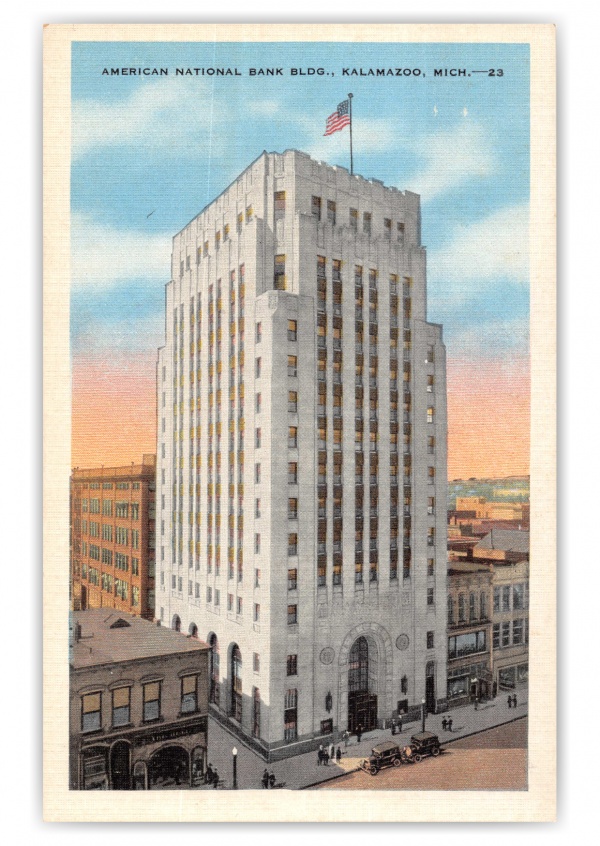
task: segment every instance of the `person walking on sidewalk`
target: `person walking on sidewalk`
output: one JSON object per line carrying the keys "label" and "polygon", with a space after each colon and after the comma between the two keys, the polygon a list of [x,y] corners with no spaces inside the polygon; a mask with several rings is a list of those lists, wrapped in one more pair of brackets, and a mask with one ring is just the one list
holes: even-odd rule
{"label": "person walking on sidewalk", "polygon": [[276,780],[275,774],[272,770],[268,778],[269,784],[269,788],[274,788]]}
{"label": "person walking on sidewalk", "polygon": [[357,738],[357,742],[360,743],[361,742],[362,732],[362,725],[359,724],[356,731]]}
{"label": "person walking on sidewalk", "polygon": [[269,785],[269,774],[267,769],[265,769],[261,780],[263,788],[264,789],[268,789]]}
{"label": "person walking on sidewalk", "polygon": [[403,719],[401,713],[398,718],[397,728],[398,734],[402,733],[403,725]]}
{"label": "person walking on sidewalk", "polygon": [[513,696],[509,695],[507,700],[509,709],[512,708],[512,697]]}
{"label": "person walking on sidewalk", "polygon": [[448,722],[446,718],[444,717],[442,720],[442,727],[443,731],[446,731]]}
{"label": "person walking on sidewalk", "polygon": [[350,734],[348,730],[346,730],[343,735],[344,745],[347,750],[349,744]]}
{"label": "person walking on sidewalk", "polygon": [[342,756],[341,748],[338,745],[336,752],[336,761],[338,765],[340,764]]}
{"label": "person walking on sidewalk", "polygon": [[448,730],[450,732],[452,732],[452,725],[453,721],[452,718],[449,718],[447,722]]}
{"label": "person walking on sidewalk", "polygon": [[335,752],[335,748],[333,743],[330,743],[328,751],[330,760],[332,761],[334,760]]}
{"label": "person walking on sidewalk", "polygon": [[515,693],[513,696],[513,707],[516,708],[517,706],[517,697]]}

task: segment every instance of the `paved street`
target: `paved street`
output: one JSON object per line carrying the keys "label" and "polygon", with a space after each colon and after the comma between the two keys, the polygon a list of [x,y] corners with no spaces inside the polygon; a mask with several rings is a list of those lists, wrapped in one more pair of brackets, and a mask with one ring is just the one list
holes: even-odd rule
{"label": "paved street", "polygon": [[320,785],[317,789],[357,790],[525,790],[527,785],[527,719],[523,718],[454,742],[443,748],[442,754],[437,758],[426,758],[418,764],[383,769],[374,777],[361,770],[349,773],[333,781]]}
{"label": "paved street", "polygon": [[[208,761],[216,768],[225,788],[231,788],[233,780],[232,747],[238,748],[238,789],[262,789],[261,778],[265,767],[274,773],[277,785],[290,789],[300,789],[310,787],[332,779],[336,780],[331,786],[337,786],[337,778],[356,768],[360,760],[368,755],[372,747],[379,742],[393,739],[390,730],[376,730],[364,735],[359,745],[353,736],[347,749],[340,743],[343,755],[340,766],[331,763],[327,766],[318,765],[316,751],[268,764],[219,724],[209,719]],[[438,734],[442,743],[452,742],[452,747],[456,747],[455,740],[525,716],[527,712],[527,688],[517,689],[518,708],[508,708],[506,694],[500,695],[493,701],[483,704],[476,711],[472,705],[454,709],[442,715],[427,715],[426,729]],[[400,745],[408,744],[411,735],[422,730],[420,721],[405,725],[402,733],[394,738]],[[452,732],[442,730],[442,719],[449,716],[453,719]],[[484,757],[481,749],[469,755]]]}

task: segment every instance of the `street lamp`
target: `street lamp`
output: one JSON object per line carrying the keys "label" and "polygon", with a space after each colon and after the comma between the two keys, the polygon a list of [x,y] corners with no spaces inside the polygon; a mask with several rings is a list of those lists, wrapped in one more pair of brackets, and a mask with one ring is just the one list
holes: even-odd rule
{"label": "street lamp", "polygon": [[238,751],[235,745],[232,750],[233,764],[233,789],[237,789],[237,757]]}
{"label": "street lamp", "polygon": [[421,704],[422,727],[422,732],[425,732],[425,720],[426,716],[425,707],[425,699],[423,698],[422,697]]}

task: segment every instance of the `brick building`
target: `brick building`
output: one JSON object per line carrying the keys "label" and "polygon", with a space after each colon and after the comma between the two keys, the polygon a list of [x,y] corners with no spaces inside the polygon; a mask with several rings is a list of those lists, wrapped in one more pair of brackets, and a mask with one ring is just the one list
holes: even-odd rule
{"label": "brick building", "polygon": [[155,487],[156,457],[152,454],[143,455],[142,464],[121,467],[86,469],[74,468],[71,478],[71,605],[76,610],[105,607],[126,611],[150,619],[154,617],[155,593]]}
{"label": "brick building", "polygon": [[202,782],[206,764],[208,705],[208,648],[206,644],[121,611],[108,611],[103,608],[73,612],[70,657],[70,707],[69,732],[71,789],[141,790],[198,787]]}

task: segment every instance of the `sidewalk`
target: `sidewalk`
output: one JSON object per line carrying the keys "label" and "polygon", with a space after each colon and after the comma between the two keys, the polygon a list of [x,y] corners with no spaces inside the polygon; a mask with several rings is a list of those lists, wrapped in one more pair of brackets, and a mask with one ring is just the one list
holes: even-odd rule
{"label": "sidewalk", "polygon": [[[421,721],[405,724],[401,734],[391,735],[391,729],[377,729],[362,736],[360,745],[353,736],[346,750],[341,739],[335,746],[340,746],[342,753],[340,765],[330,762],[327,766],[319,765],[316,751],[268,764],[219,724],[209,718],[208,761],[215,768],[227,789],[232,787],[233,777],[232,747],[237,747],[237,789],[262,789],[261,779],[265,768],[274,773],[277,786],[289,789],[304,789],[335,778],[355,769],[361,759],[367,757],[373,746],[381,742],[394,740],[399,745],[408,745],[411,735],[421,732]],[[527,688],[516,690],[518,704],[516,708],[508,708],[507,699],[508,694],[501,694],[494,700],[480,704],[476,711],[472,705],[460,707],[439,715],[427,714],[425,729],[438,735],[442,744],[452,742],[461,738],[527,715]],[[442,730],[442,720],[451,716],[453,723],[452,732]]]}

